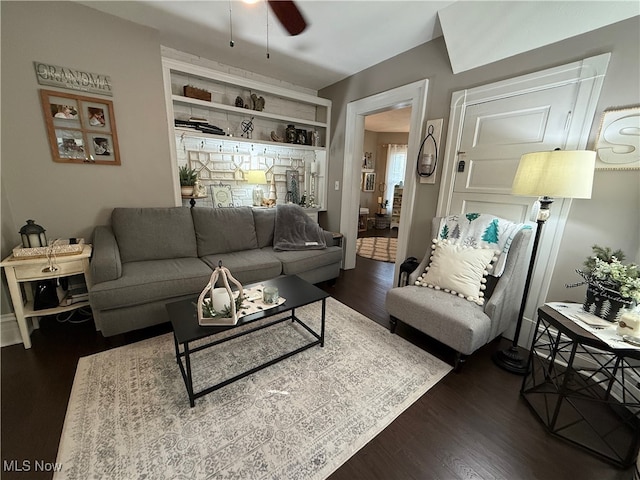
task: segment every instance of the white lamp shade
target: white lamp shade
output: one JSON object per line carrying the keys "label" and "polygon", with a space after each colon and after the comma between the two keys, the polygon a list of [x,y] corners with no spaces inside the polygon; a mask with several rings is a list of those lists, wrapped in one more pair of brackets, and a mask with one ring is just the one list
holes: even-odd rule
{"label": "white lamp shade", "polygon": [[247,172],[247,184],[265,185],[267,184],[266,175],[264,171],[260,170],[251,170]]}
{"label": "white lamp shade", "polygon": [[516,195],[529,196],[540,196],[564,198],[591,198],[596,152],[592,151],[570,151],[556,150],[552,151],[527,153],[521,157],[512,187],[512,193]]}

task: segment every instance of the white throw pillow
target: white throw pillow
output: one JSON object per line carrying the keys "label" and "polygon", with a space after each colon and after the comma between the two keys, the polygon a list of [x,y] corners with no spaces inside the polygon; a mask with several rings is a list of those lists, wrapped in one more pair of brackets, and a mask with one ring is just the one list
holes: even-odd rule
{"label": "white throw pillow", "polygon": [[484,303],[484,292],[486,281],[485,277],[492,268],[492,264],[497,258],[498,251],[491,249],[475,248],[468,246],[452,244],[447,240],[440,240],[434,239],[432,246],[433,251],[430,260],[430,264],[425,268],[425,272],[418,277],[414,284],[444,291],[464,298],[480,305]]}

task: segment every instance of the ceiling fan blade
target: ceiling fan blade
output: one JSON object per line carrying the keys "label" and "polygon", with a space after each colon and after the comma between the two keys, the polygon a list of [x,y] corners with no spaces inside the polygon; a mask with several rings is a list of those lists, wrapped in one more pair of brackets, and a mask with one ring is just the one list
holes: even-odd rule
{"label": "ceiling fan blade", "polygon": [[304,18],[294,2],[291,0],[268,0],[268,4],[280,22],[289,33],[292,36],[298,35],[304,31],[307,26],[307,24]]}

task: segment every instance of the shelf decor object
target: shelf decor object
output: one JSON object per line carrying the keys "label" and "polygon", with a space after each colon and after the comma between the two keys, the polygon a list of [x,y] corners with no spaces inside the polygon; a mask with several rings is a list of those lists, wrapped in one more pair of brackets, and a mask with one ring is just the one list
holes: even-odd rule
{"label": "shelf decor object", "polygon": [[120,165],[119,149],[115,118],[112,102],[101,98],[87,97],[79,95],[47,90],[40,90],[41,102],[53,161],[65,163],[83,163],[107,165]]}
{"label": "shelf decor object", "polygon": [[203,89],[188,85],[184,85],[184,96],[186,97],[193,98],[205,101],[211,101],[211,93]]}
{"label": "shelf decor object", "polygon": [[496,352],[493,357],[494,362],[501,368],[515,374],[524,375],[527,371],[527,363],[518,350],[518,342],[525,308],[530,286],[540,238],[544,224],[550,215],[550,206],[555,197],[564,198],[591,198],[596,156],[594,151],[569,151],[556,150],[530,153],[522,155],[517,169],[512,187],[512,194],[524,196],[539,196],[540,207],[537,217],[537,226],[521,304],[517,320],[515,332],[511,347],[507,349]]}
{"label": "shelf decor object", "polygon": [[267,183],[265,172],[261,170],[249,170],[247,174],[246,180],[249,185],[255,185],[254,189],[252,193],[253,201],[253,206],[261,206],[264,198],[264,192],[260,185],[266,185]]}

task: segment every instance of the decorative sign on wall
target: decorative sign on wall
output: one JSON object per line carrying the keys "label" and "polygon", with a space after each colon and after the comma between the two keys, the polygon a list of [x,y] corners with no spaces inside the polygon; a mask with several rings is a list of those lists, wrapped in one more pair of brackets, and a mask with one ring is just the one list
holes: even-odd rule
{"label": "decorative sign on wall", "polygon": [[47,90],[40,90],[43,113],[47,128],[52,157],[55,162],[70,163],[90,163],[110,165],[120,165],[120,161],[115,119],[112,102],[104,99],[88,97]]}
{"label": "decorative sign on wall", "polygon": [[628,108],[607,110],[603,114],[596,145],[597,155],[596,169],[640,169],[640,106]]}
{"label": "decorative sign on wall", "polygon": [[38,82],[41,85],[51,86],[105,95],[112,96],[112,87],[110,77],[106,75],[87,72],[67,67],[58,66],[34,61],[34,65]]}

